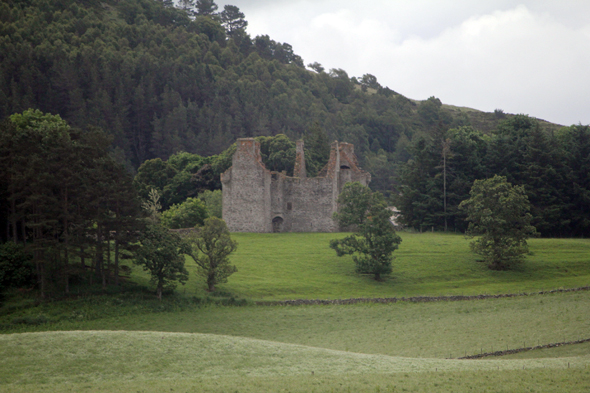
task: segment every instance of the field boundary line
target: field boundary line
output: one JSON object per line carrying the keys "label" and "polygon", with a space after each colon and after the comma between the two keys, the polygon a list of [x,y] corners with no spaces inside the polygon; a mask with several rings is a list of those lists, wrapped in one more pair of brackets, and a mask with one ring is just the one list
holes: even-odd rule
{"label": "field boundary line", "polygon": [[574,341],[551,343],[543,345],[539,345],[531,347],[527,347],[512,349],[501,351],[483,353],[461,357],[455,359],[475,359],[494,356],[501,356],[523,352],[532,350],[550,348],[558,347],[568,345],[580,344],[583,343],[590,342],[590,338],[587,338]]}
{"label": "field boundary line", "polygon": [[590,286],[585,286],[576,288],[558,289],[534,292],[526,292],[510,294],[500,294],[460,295],[438,296],[391,297],[392,298],[359,298],[337,299],[301,299],[274,301],[254,301],[255,305],[271,306],[280,305],[290,305],[294,306],[305,305],[345,305],[361,303],[385,303],[412,302],[416,303],[425,302],[454,301],[480,300],[489,299],[510,298],[514,297],[542,295],[558,293],[585,291],[590,290]]}

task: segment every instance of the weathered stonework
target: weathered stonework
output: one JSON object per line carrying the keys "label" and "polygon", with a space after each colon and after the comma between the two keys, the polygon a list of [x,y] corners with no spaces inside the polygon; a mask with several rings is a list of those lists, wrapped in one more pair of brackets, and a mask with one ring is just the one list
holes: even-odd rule
{"label": "weathered stonework", "polygon": [[340,230],[331,215],[338,210],[336,200],[346,182],[357,181],[367,186],[371,179],[370,174],[359,168],[353,144],[332,142],[329,162],[315,178],[307,178],[303,146],[303,141],[297,141],[296,158],[293,177],[266,169],[261,159],[259,143],[252,138],[244,138],[237,141],[237,149],[232,159],[232,167],[221,175],[223,195],[223,218],[231,232],[334,232]]}

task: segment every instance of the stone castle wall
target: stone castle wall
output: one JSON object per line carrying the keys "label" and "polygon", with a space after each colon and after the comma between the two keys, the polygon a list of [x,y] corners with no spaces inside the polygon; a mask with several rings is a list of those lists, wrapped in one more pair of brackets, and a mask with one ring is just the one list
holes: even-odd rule
{"label": "stone castle wall", "polygon": [[223,195],[223,217],[231,232],[332,232],[340,230],[331,215],[338,210],[336,200],[346,182],[357,181],[367,186],[371,175],[359,168],[352,144],[334,142],[331,147],[330,161],[315,178],[307,178],[302,140],[297,142],[296,159],[293,178],[281,173],[268,171],[261,160],[259,143],[252,138],[245,138],[237,140],[237,149],[232,160],[232,166],[221,176]]}

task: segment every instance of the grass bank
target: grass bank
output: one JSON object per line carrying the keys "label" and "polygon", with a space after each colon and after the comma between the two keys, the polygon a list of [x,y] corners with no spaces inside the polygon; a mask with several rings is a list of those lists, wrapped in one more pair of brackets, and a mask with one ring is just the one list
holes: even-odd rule
{"label": "grass bank", "polygon": [[[590,284],[590,239],[530,239],[531,253],[523,264],[511,271],[490,271],[469,249],[469,241],[462,235],[438,233],[413,233],[401,232],[402,242],[399,249],[394,254],[393,273],[383,281],[377,283],[369,276],[360,276],[354,272],[354,264],[350,256],[338,258],[328,245],[330,239],[346,234],[306,233],[260,234],[237,233],[232,235],[239,244],[238,250],[231,258],[239,271],[229,278],[229,282],[220,286],[221,290],[239,297],[257,300],[310,299],[316,298],[327,299],[362,297],[390,297],[428,295],[466,295],[529,292],[564,287],[578,287]],[[186,262],[191,277],[186,286],[178,288],[182,294],[204,296],[204,284],[196,277],[196,267],[190,258]],[[134,279],[147,284],[147,275],[134,268]]]}
{"label": "grass bank", "polygon": [[[563,391],[583,391],[588,385],[590,357],[471,361],[436,359],[418,359],[353,353],[259,340],[213,335],[152,332],[133,332],[92,331],[36,333],[0,336],[0,377],[3,391],[120,391],[131,388],[135,391],[159,391],[171,389],[175,391],[281,391],[285,388],[296,391],[402,391],[408,389],[424,391],[427,387],[463,391],[490,386],[490,378],[520,386],[528,379],[532,386],[538,386],[540,390],[559,387]],[[520,381],[515,379],[517,369]]]}
{"label": "grass bank", "polygon": [[[243,337],[360,353],[410,357],[435,358],[458,357],[480,353],[589,338],[590,332],[590,291],[524,297],[432,303],[361,304],[342,306],[260,306],[228,307],[213,305],[180,309],[149,309],[134,311],[132,305],[107,303],[108,299],[97,310],[107,310],[110,314],[103,317],[96,315],[91,319],[61,319],[54,323],[35,325],[12,325],[11,332],[58,330],[102,330],[157,331],[216,334]],[[63,312],[79,314],[75,309]]]}

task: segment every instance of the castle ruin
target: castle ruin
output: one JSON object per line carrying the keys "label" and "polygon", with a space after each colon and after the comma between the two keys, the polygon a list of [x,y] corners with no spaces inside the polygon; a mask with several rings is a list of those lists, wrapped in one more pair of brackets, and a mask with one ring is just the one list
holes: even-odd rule
{"label": "castle ruin", "polygon": [[262,161],[259,142],[252,138],[242,138],[237,140],[237,149],[232,158],[232,166],[221,175],[223,202],[223,218],[231,232],[334,232],[340,230],[332,217],[337,210],[337,198],[346,183],[357,181],[367,186],[371,178],[370,174],[360,169],[352,144],[332,142],[329,163],[313,178],[307,178],[306,173],[303,141],[297,141],[296,150],[296,159],[293,177],[266,169]]}

